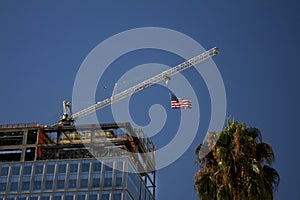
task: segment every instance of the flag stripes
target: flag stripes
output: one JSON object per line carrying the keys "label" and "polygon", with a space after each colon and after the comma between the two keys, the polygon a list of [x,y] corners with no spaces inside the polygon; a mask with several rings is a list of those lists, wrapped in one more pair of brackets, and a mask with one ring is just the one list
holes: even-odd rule
{"label": "flag stripes", "polygon": [[192,101],[189,99],[178,98],[172,93],[170,93],[171,103],[171,108],[174,109],[180,109],[178,108],[187,109],[191,109],[192,107]]}

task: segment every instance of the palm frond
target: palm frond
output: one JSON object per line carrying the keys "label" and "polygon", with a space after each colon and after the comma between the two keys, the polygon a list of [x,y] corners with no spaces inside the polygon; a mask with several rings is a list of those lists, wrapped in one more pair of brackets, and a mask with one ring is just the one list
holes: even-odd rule
{"label": "palm frond", "polygon": [[258,144],[257,143],[256,150],[256,159],[261,162],[266,162],[270,165],[274,162],[275,158],[275,156],[273,152],[272,147],[267,143],[262,142]]}
{"label": "palm frond", "polygon": [[262,135],[259,129],[251,127],[247,128],[246,124],[235,121],[229,118],[225,127],[222,132],[216,133],[208,133],[204,142],[197,147],[195,151],[196,155],[196,161],[200,164],[200,168],[195,176],[194,185],[199,197],[203,200],[229,200],[233,199],[262,200],[269,200],[273,199],[273,194],[277,189],[280,181],[280,177],[278,173],[271,165],[275,160],[275,156],[271,146],[267,143],[262,142]]}

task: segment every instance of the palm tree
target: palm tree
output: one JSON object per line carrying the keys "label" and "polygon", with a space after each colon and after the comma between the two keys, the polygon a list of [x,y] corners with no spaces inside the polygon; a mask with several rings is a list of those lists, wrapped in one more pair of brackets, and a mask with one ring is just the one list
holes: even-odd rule
{"label": "palm tree", "polygon": [[277,190],[280,179],[278,172],[270,166],[274,161],[275,157],[271,146],[267,143],[262,142],[262,136],[259,129],[246,127],[245,123],[239,123],[229,119],[227,127],[220,133],[208,133],[205,142],[197,147],[196,152],[196,160],[200,168],[195,175],[195,188],[201,200],[259,200],[261,199],[266,200],[273,199],[273,193]]}

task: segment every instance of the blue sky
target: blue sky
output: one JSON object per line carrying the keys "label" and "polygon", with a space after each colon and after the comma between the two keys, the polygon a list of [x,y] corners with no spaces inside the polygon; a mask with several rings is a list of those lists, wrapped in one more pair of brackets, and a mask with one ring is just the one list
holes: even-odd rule
{"label": "blue sky", "polygon": [[[279,190],[275,195],[275,199],[300,199],[298,167],[300,163],[298,144],[300,137],[298,126],[300,108],[299,87],[299,67],[300,3],[294,0],[236,1],[174,1],[168,0],[160,1],[31,1],[1,0],[0,5],[0,89],[1,93],[0,104],[0,124],[12,123],[37,122],[51,125],[57,121],[61,112],[61,102],[65,99],[71,99],[74,80],[81,63],[94,47],[109,37],[129,29],[143,27],[160,27],[172,29],[186,34],[208,49],[214,46],[219,47],[221,54],[213,58],[224,80],[227,97],[227,115],[262,130],[264,141],[271,144],[276,155],[274,166],[282,176]],[[202,79],[191,70],[182,73],[192,83],[200,100],[201,119],[199,133],[189,148],[180,159],[157,173],[157,199],[197,199],[193,186],[193,176],[196,170],[194,154],[194,148],[202,141],[204,132],[207,128],[209,121],[210,102],[207,89]],[[165,89],[156,86],[135,96],[131,103],[133,117],[141,125],[147,124],[150,119],[146,117],[150,104],[159,103],[166,107],[167,114],[172,116],[163,131],[152,138],[158,146],[162,146],[170,140],[174,131],[180,112],[169,110],[168,94]],[[122,57],[107,72],[107,77],[99,82],[96,96],[99,100],[109,96],[113,84],[125,72],[135,65],[152,62],[173,66],[181,62],[180,58],[165,52],[153,51],[141,51]],[[105,121],[109,122],[109,108],[97,114]],[[150,97],[158,91],[161,98]],[[105,85],[108,89],[104,90]]]}

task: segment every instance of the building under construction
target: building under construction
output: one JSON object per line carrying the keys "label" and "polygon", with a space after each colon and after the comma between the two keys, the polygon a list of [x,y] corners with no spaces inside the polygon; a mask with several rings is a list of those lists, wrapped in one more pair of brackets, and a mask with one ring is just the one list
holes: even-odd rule
{"label": "building under construction", "polygon": [[[58,124],[51,126],[45,126],[38,124],[26,124],[0,125],[0,199],[9,200],[96,200],[155,200],[155,147],[149,139],[145,136],[141,130],[134,130],[129,123],[94,124],[74,126],[74,121],[141,91],[164,80],[167,86],[171,77],[185,70],[218,54],[218,49],[214,47],[180,64],[123,91],[73,114],[71,112],[70,102],[63,101],[63,113]],[[178,108],[185,108],[180,106]]]}
{"label": "building under construction", "polygon": [[133,129],[129,123],[120,123],[81,125],[77,126],[69,125],[44,126],[36,123],[33,124],[24,124],[0,125],[0,199],[9,200],[15,199],[24,200],[90,200],[94,199],[111,200],[151,200],[155,199],[155,147],[140,129]]}

